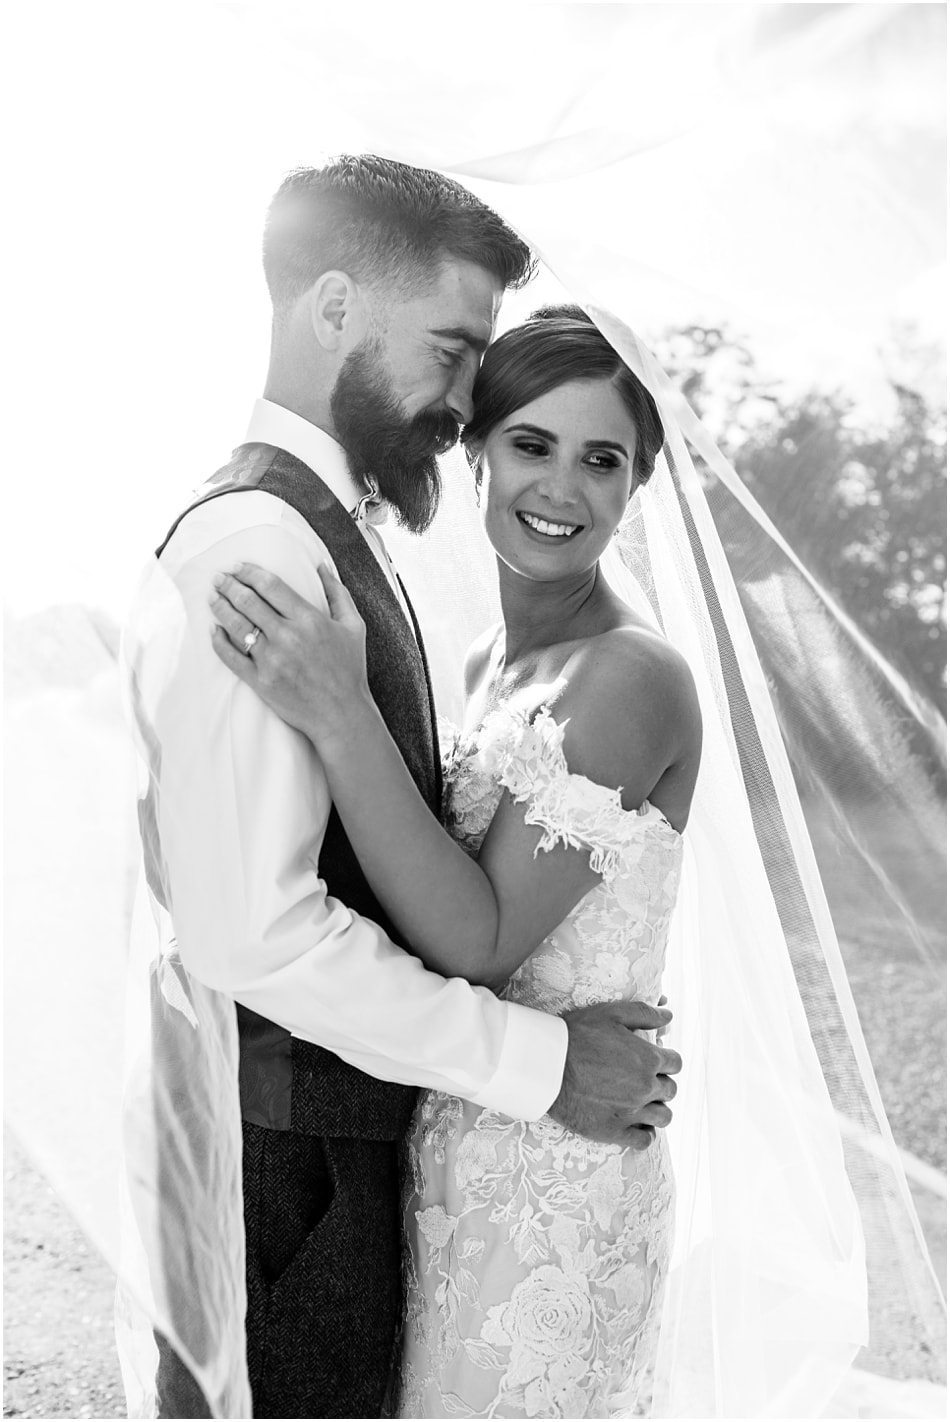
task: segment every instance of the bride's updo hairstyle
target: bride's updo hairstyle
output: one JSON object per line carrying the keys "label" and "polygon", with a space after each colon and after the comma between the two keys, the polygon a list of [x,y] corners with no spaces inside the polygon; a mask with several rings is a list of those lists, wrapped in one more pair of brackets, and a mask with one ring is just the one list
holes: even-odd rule
{"label": "bride's updo hairstyle", "polygon": [[501,422],[523,407],[563,385],[578,380],[612,380],[638,432],[633,470],[638,485],[649,481],[665,436],[655,401],[636,375],[632,372],[581,307],[570,305],[540,307],[525,323],[505,333],[488,347],[473,388],[474,417],[461,434],[469,462],[475,469],[486,439]]}

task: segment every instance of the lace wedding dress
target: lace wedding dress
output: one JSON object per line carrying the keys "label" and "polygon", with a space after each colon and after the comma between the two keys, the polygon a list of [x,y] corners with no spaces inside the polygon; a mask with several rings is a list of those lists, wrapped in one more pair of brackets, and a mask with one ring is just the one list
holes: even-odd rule
{"label": "lace wedding dress", "polygon": [[[645,1415],[649,1402],[651,1364],[672,1235],[673,1185],[664,1133],[643,1153],[587,1141],[545,1117],[533,1123],[519,1122],[440,1093],[423,1095],[409,1139],[404,1222],[408,1239],[407,1300],[400,1415],[404,1417],[605,1417]],[[532,718],[502,706],[465,739],[457,738],[446,760],[447,825],[465,851],[476,855],[505,788],[525,807],[527,821],[542,828],[541,852],[560,844],[590,848],[592,867],[604,876],[513,976],[504,995],[550,1013],[606,999],[657,1000],[682,859],[682,839],[654,806],[625,811],[618,792],[570,772],[562,751],[563,729],[544,708]]]}

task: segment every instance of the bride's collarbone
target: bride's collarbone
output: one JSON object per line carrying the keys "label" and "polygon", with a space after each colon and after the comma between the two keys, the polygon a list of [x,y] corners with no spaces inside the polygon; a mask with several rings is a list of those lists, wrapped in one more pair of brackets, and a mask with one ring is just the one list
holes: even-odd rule
{"label": "bride's collarbone", "polygon": [[524,715],[529,721],[542,707],[553,711],[566,683],[562,677],[549,682],[529,678],[519,683],[509,681],[487,688],[478,705],[477,724],[481,723],[493,712],[503,707],[514,714]]}
{"label": "bride's collarbone", "polygon": [[655,642],[658,635],[638,618],[628,616],[620,624],[607,627],[601,632],[533,648],[506,664],[505,634],[503,627],[485,656],[480,675],[468,698],[466,724],[468,728],[477,727],[494,711],[502,707],[531,719],[542,707],[553,711],[577,676],[583,678],[590,667],[590,657],[605,652],[609,639],[611,655],[617,654],[616,633],[634,634],[638,642],[644,637],[649,644]]}
{"label": "bride's collarbone", "polygon": [[564,671],[573,650],[565,644],[556,648],[546,648],[539,652],[533,652],[506,666],[503,658],[490,658],[483,677],[469,699],[467,720],[470,725],[479,725],[493,712],[503,707],[510,711],[530,718],[543,707],[553,710],[568,684]]}

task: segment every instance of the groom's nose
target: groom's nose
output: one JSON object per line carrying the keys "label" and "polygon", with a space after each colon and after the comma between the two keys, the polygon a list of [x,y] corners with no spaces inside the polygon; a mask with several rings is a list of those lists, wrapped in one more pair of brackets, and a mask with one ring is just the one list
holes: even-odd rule
{"label": "groom's nose", "polygon": [[474,411],[472,396],[473,379],[464,374],[457,378],[446,397],[446,408],[459,425],[470,424]]}

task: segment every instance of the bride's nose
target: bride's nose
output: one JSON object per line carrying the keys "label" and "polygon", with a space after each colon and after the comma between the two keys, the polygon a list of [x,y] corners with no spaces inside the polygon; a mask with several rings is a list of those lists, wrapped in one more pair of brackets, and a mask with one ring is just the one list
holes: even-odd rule
{"label": "bride's nose", "polygon": [[578,494],[577,472],[570,460],[559,458],[549,462],[538,480],[538,489],[553,506],[570,506],[577,502]]}

